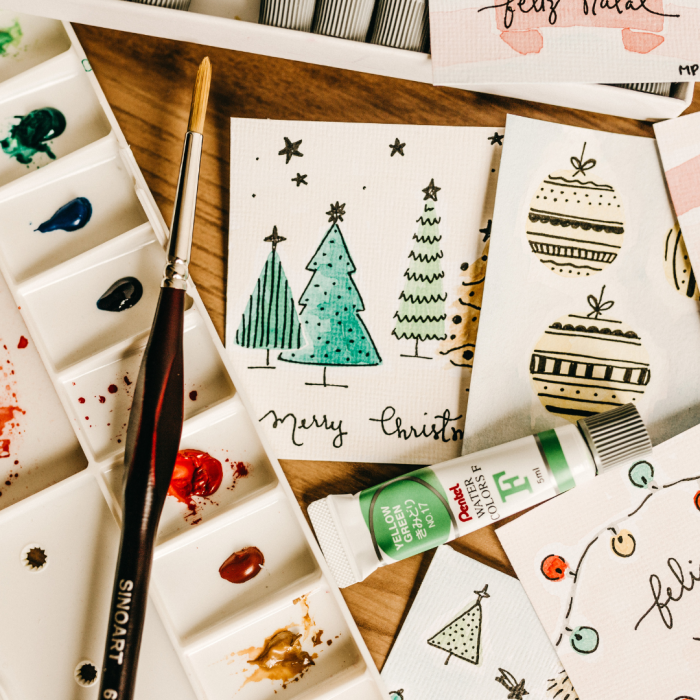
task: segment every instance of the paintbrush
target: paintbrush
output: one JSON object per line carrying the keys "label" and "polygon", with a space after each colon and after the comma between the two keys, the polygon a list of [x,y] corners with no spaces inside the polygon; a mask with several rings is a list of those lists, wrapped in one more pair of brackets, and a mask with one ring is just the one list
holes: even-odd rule
{"label": "paintbrush", "polygon": [[167,260],[156,313],[136,384],[127,432],[124,465],[122,532],[107,634],[99,699],[104,700],[132,700],[146,608],[155,536],[176,460],[181,435],[184,409],[183,356],[183,321],[202,146],[202,136],[211,76],[210,60],[206,57],[199,68],[193,94],[188,127],[185,139],[173,214]]}

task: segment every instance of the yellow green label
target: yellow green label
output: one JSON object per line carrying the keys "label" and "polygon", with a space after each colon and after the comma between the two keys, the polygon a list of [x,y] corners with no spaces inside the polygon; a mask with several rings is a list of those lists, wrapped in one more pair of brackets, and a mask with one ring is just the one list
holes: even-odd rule
{"label": "yellow green label", "polygon": [[370,532],[377,557],[382,560],[384,554],[394,560],[401,560],[444,543],[457,535],[457,524],[450,508],[446,493],[432,470],[423,469],[389,482],[363,491],[359,497],[362,514]]}

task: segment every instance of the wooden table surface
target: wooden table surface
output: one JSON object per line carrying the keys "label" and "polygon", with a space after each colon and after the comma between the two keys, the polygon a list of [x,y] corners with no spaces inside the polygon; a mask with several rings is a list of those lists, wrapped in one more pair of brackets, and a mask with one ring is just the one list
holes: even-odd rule
{"label": "wooden table surface", "polygon": [[[631,135],[654,136],[648,123],[365,74],[78,25],[75,30],[166,221],[170,220],[184,132],[186,128],[193,81],[199,61],[208,54],[213,63],[213,78],[206,125],[191,273],[220,337],[224,338],[226,267],[228,235],[229,117],[302,120],[504,127],[507,113]],[[361,583],[343,590],[343,595],[380,670],[397,631],[433,556],[430,552],[381,569]],[[310,502],[332,493],[352,493],[414,469],[409,466],[307,461],[282,461],[283,468],[304,511]],[[456,549],[509,574],[514,574],[491,526],[453,542]],[[699,90],[689,111],[700,111]]]}

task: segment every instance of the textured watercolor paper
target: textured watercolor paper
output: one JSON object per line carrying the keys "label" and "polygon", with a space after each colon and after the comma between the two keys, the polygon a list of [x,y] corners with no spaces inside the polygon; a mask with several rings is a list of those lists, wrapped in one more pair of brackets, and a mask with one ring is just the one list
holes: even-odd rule
{"label": "textured watercolor paper", "polygon": [[430,4],[431,49],[433,62],[433,82],[439,85],[465,85],[477,83],[562,82],[608,83],[667,82],[690,80],[699,73],[700,49],[696,38],[700,35],[700,3],[695,0],[433,0]]}
{"label": "textured watercolor paper", "polygon": [[488,248],[503,129],[298,122],[233,119],[232,123],[231,190],[226,345],[253,408],[253,420],[259,422],[279,457],[287,458],[431,464],[459,455]]}
{"label": "textured watercolor paper", "polygon": [[700,676],[697,672],[700,649],[700,559],[698,552],[700,533],[700,427],[695,427],[656,447],[651,459],[614,470],[541,506],[496,532],[542,623],[581,697],[623,700],[636,697],[660,700],[691,700],[700,698]]}
{"label": "textured watercolor paper", "polygon": [[556,698],[560,700],[579,700],[520,583],[515,579],[459,553],[447,546],[440,546],[437,551],[383,668],[382,675],[392,700],[425,700],[429,698],[472,698],[480,700],[512,700]]}
{"label": "textured watercolor paper", "polygon": [[630,402],[640,411],[655,445],[700,422],[697,351],[700,346],[700,318],[697,301],[675,283],[689,270],[666,253],[679,230],[667,192],[655,141],[509,116],[494,213],[491,251],[473,373],[463,449],[465,454],[561,425]]}
{"label": "textured watercolor paper", "polygon": [[696,113],[657,124],[654,128],[670,194],[681,229],[669,242],[668,258],[673,261],[676,277],[673,283],[688,296],[698,300],[700,297],[695,276],[692,271],[692,262],[696,268],[700,268],[700,114]]}

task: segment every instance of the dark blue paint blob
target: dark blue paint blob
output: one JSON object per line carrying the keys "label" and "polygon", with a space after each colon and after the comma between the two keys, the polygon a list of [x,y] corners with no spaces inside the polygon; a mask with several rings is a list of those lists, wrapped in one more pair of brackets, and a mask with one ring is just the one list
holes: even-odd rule
{"label": "dark blue paint blob", "polygon": [[90,221],[92,214],[92,206],[88,199],[84,197],[77,197],[58,209],[49,220],[42,223],[36,230],[43,233],[59,230],[69,231],[73,231],[81,229]]}
{"label": "dark blue paint blob", "polygon": [[105,293],[101,296],[97,302],[98,309],[106,311],[118,312],[126,310],[136,305],[143,295],[143,287],[139,280],[134,277],[126,277],[120,279],[113,283]]}

